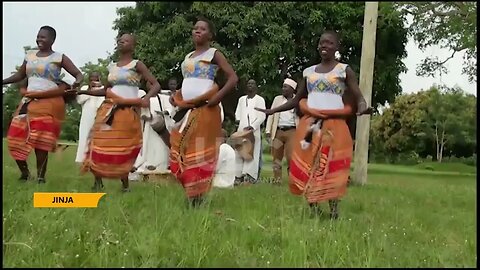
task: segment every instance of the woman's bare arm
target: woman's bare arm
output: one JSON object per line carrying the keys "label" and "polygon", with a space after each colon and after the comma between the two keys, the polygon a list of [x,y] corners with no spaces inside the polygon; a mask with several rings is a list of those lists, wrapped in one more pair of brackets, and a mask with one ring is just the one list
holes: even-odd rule
{"label": "woman's bare arm", "polygon": [[225,95],[232,91],[238,82],[238,77],[236,73],[231,65],[220,51],[216,51],[214,55],[213,62],[217,63],[221,70],[225,73],[227,77],[227,81],[223,87],[218,92],[209,102],[208,106],[215,106],[221,102]]}
{"label": "woman's bare arm", "polygon": [[160,84],[143,62],[139,61],[138,61],[136,65],[137,70],[148,83],[150,83],[151,87],[147,92],[146,97],[145,95],[143,99],[149,101],[151,97],[155,97],[159,92],[161,88]]}
{"label": "woman's bare arm", "polygon": [[5,79],[3,79],[2,83],[3,85],[8,84],[15,83],[19,82],[25,78],[26,78],[26,61],[24,61],[20,67],[14,74],[9,77]]}
{"label": "woman's bare arm", "polygon": [[104,87],[105,88],[94,90],[90,89],[82,91],[80,91],[76,92],[80,95],[80,94],[84,94],[92,96],[105,96],[106,94],[106,88]]}
{"label": "woman's bare arm", "polygon": [[346,83],[347,87],[346,91],[350,91],[356,103],[357,107],[357,115],[367,114],[371,114],[373,110],[372,108],[368,106],[360,90],[355,73],[354,72],[349,66],[347,66],[346,71]]}
{"label": "woman's bare arm", "polygon": [[84,78],[83,74],[80,71],[73,63],[70,59],[69,57],[68,57],[64,54],[62,57],[62,67],[77,80],[72,84],[72,88],[76,88],[79,87]]}

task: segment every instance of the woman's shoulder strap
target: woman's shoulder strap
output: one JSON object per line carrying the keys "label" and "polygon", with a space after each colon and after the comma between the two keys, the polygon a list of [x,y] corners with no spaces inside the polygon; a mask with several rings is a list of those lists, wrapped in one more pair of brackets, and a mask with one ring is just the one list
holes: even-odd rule
{"label": "woman's shoulder strap", "polygon": [[24,60],[27,61],[32,58],[35,58],[37,53],[40,50],[29,50],[27,51],[26,51],[25,55]]}
{"label": "woman's shoulder strap", "polygon": [[336,67],[337,72],[343,75],[344,76],[346,76],[346,69],[347,69],[349,65],[345,63],[339,63]]}
{"label": "woman's shoulder strap", "polygon": [[185,58],[185,60],[191,57],[191,55],[195,52],[193,51],[189,53],[185,56],[184,60]]}
{"label": "woman's shoulder strap", "polygon": [[314,65],[309,67],[305,69],[304,68],[303,75],[304,78],[308,76],[312,73],[314,72],[316,65]]}
{"label": "woman's shoulder strap", "polygon": [[201,55],[201,60],[207,61],[210,62],[212,61],[215,55],[215,53],[217,50],[218,49],[211,47],[213,48],[210,48]]}

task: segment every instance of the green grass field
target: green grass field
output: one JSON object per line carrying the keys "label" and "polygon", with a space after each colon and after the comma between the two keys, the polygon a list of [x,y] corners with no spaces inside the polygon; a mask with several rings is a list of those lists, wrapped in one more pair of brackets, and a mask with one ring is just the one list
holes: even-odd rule
{"label": "green grass field", "polygon": [[[75,148],[70,146],[65,152],[51,155],[46,185],[39,185],[34,182],[20,183],[16,166],[7,152],[4,143],[3,198],[3,267],[476,267],[476,172],[474,168],[467,173],[434,171],[422,168],[374,164],[370,166],[368,184],[362,187],[352,186],[340,204],[340,219],[332,222],[326,217],[310,218],[303,198],[291,196],[286,183],[281,187],[262,184],[230,190],[212,190],[207,203],[202,209],[186,209],[182,187],[176,184],[132,183],[132,193],[121,194],[119,181],[107,181],[106,194],[95,209],[33,209],[33,192],[89,192],[92,185],[91,175],[79,176],[77,165],[73,163]],[[29,162],[32,174],[35,170],[33,156]],[[270,170],[269,158],[265,157],[265,170]]]}

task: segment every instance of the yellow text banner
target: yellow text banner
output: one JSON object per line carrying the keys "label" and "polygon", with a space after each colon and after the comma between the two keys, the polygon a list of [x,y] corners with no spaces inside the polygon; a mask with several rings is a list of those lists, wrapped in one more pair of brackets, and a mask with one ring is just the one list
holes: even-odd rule
{"label": "yellow text banner", "polygon": [[35,192],[33,198],[33,202],[34,208],[97,208],[99,200],[107,193],[39,193]]}

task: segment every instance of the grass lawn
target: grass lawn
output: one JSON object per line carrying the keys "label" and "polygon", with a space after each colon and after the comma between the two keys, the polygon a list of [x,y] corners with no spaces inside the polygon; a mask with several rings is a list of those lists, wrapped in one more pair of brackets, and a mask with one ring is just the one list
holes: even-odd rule
{"label": "grass lawn", "polygon": [[[15,164],[7,152],[4,143],[3,158],[3,267],[476,267],[476,170],[461,173],[453,171],[444,172],[417,167],[409,167],[375,164],[370,165],[368,184],[362,187],[352,186],[340,204],[340,219],[332,222],[326,217],[310,218],[303,198],[290,195],[286,182],[280,188],[265,183],[228,190],[214,189],[209,196],[208,204],[198,210],[186,209],[182,187],[174,183],[131,183],[132,192],[122,195],[119,181],[106,181],[106,194],[95,209],[33,209],[33,192],[89,192],[93,181],[91,175],[79,176],[78,168],[74,161],[76,147],[50,156],[46,185],[39,185],[32,181],[23,184],[17,181],[19,175]],[[269,158],[265,156],[263,177],[269,177],[271,169]],[[32,174],[35,170],[33,155],[29,161]]]}

